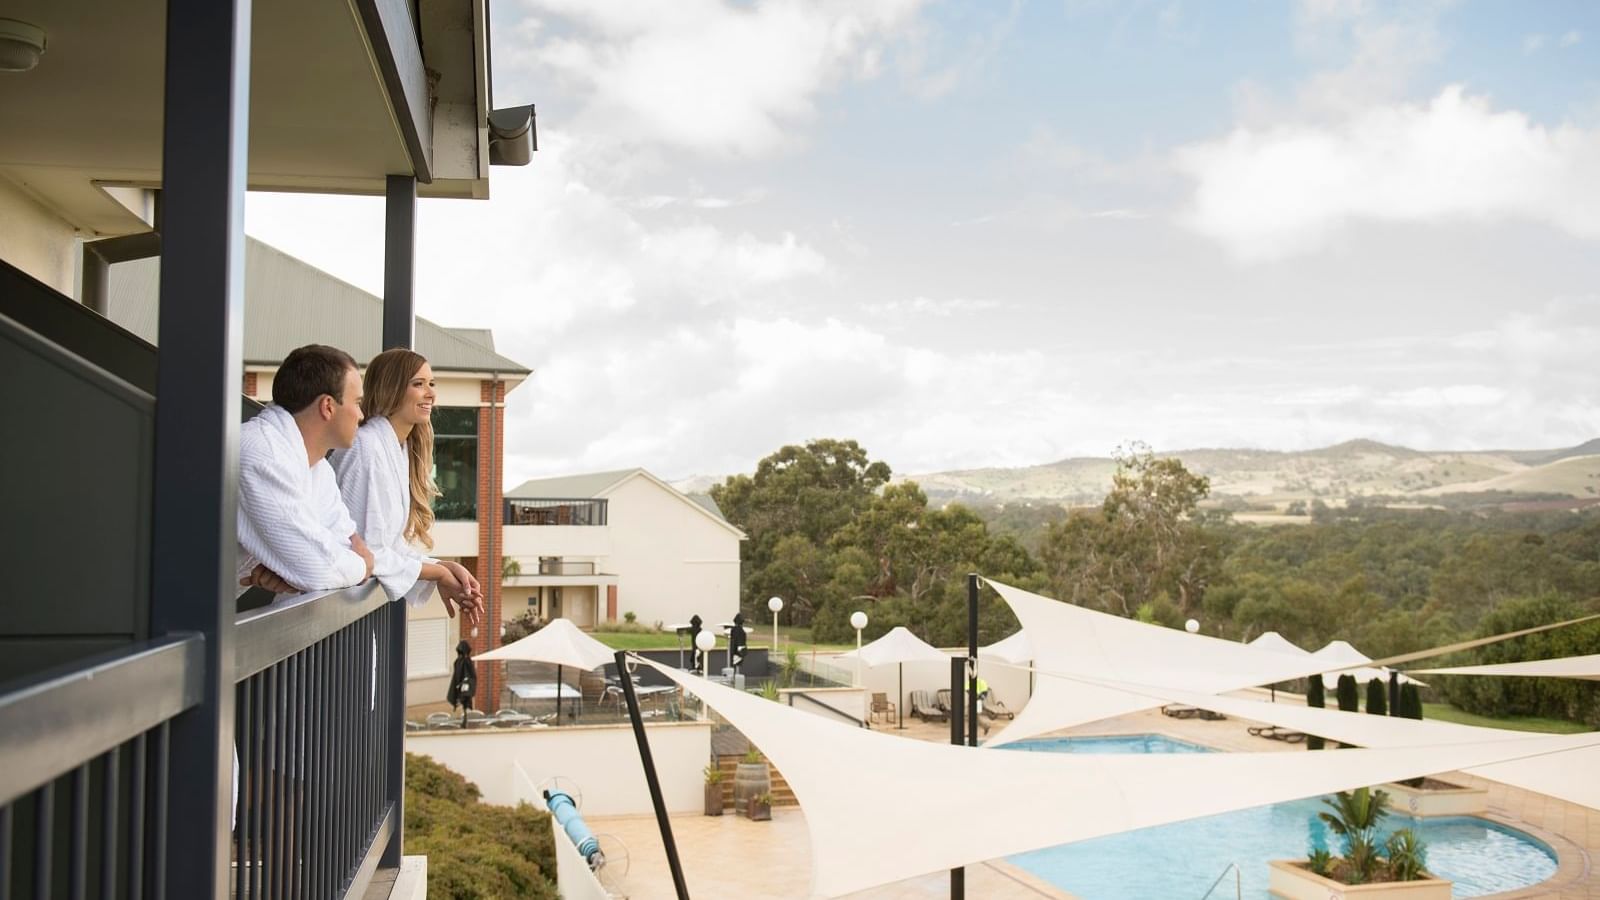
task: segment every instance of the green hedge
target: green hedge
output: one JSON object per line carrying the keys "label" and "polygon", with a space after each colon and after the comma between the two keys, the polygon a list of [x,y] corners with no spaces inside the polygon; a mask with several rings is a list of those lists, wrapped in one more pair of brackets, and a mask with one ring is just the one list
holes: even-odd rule
{"label": "green hedge", "polygon": [[406,754],[405,853],[428,856],[428,896],[453,900],[505,900],[522,897],[531,900],[560,900],[554,880],[556,867],[550,814],[525,804],[514,808],[481,803],[478,787],[428,757]]}
{"label": "green hedge", "polygon": [[[1429,683],[1443,690],[1446,700],[1464,711],[1492,717],[1533,716],[1570,720],[1600,728],[1600,682],[1573,679],[1467,676],[1439,676]],[[1600,653],[1600,622],[1591,622],[1509,640],[1477,649],[1469,658],[1456,661],[1458,665],[1491,664],[1586,655]],[[1483,619],[1477,631],[1480,637],[1576,618],[1597,610],[1594,604],[1579,604],[1553,597],[1507,601]]]}

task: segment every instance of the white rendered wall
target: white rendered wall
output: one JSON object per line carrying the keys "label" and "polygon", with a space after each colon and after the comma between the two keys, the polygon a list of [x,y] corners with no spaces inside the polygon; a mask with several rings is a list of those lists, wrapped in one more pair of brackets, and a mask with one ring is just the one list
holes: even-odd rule
{"label": "white rendered wall", "polygon": [[738,611],[740,541],[735,533],[695,508],[679,494],[639,475],[625,482],[609,495],[608,519],[613,552],[603,561],[604,571],[618,575],[618,617],[631,610],[641,622],[686,623],[694,613],[710,624],[731,620]]}
{"label": "white rendered wall", "polygon": [[[1028,672],[980,658],[979,673],[995,696],[999,698],[1012,713],[1018,712],[1025,705],[1030,695]],[[903,664],[903,689],[905,698],[914,690],[936,691],[950,688],[950,671],[948,662],[917,662]],[[901,703],[898,682],[900,665],[885,665],[875,668],[862,666],[862,684],[865,693],[883,692],[899,708]],[[853,678],[855,670],[854,660],[835,654],[817,654],[814,658],[829,678],[840,675]],[[810,654],[801,654],[801,666],[809,671],[813,668]],[[908,699],[904,707],[908,716],[910,711]],[[958,652],[946,648],[946,652]]]}
{"label": "white rendered wall", "polygon": [[57,217],[6,178],[0,178],[0,258],[66,296],[75,296],[75,229],[67,222]]}
{"label": "white rendered wall", "polygon": [[[461,732],[415,732],[406,734],[406,751],[426,755],[478,785],[485,801],[508,806],[536,795],[536,787],[557,774],[573,780],[584,794],[581,811],[585,816],[652,815],[652,807],[631,726],[617,725],[505,730],[484,729]],[[710,758],[710,722],[655,723],[647,726],[648,739],[669,813],[701,813],[704,805],[703,770]]]}

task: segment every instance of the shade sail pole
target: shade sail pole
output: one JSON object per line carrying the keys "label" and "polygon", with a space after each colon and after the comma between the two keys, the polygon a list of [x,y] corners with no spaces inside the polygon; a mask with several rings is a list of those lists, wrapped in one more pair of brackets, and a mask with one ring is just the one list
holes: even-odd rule
{"label": "shade sail pole", "polygon": [[633,684],[627,668],[627,651],[619,649],[614,656],[620,682],[629,710],[631,722],[646,779],[678,900],[689,900],[689,896],[659,781],[649,746]]}

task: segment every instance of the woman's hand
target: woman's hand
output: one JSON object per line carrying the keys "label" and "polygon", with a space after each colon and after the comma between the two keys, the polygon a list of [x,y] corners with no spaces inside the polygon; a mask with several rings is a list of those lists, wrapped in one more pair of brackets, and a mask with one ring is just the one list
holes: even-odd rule
{"label": "woman's hand", "polygon": [[[449,564],[445,564],[444,572],[437,581],[438,589],[447,613],[450,617],[456,616],[456,609],[459,604],[463,620],[475,628],[481,620],[482,612],[481,599],[469,592],[456,576]],[[459,563],[454,568],[460,569]]]}
{"label": "woman's hand", "polygon": [[465,593],[480,601],[483,597],[480,584],[473,574],[458,562],[450,561],[441,561],[441,565],[449,571]]}

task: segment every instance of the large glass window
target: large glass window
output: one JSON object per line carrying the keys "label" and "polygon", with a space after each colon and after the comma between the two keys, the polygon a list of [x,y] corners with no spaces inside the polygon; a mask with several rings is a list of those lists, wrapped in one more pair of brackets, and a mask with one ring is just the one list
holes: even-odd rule
{"label": "large glass window", "polygon": [[434,477],[441,493],[434,501],[435,516],[440,520],[476,520],[476,510],[479,409],[439,407],[433,411],[432,420],[435,433],[435,462]]}

